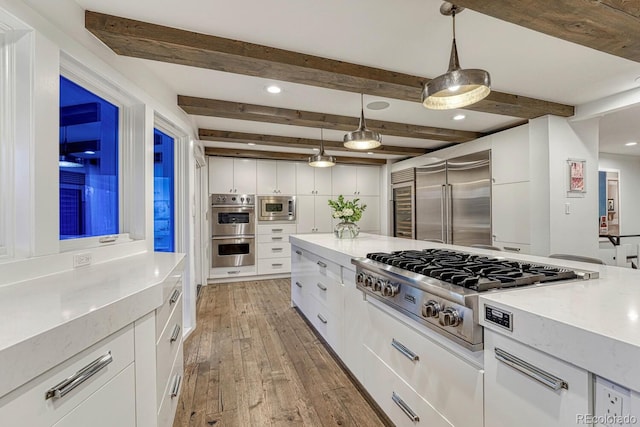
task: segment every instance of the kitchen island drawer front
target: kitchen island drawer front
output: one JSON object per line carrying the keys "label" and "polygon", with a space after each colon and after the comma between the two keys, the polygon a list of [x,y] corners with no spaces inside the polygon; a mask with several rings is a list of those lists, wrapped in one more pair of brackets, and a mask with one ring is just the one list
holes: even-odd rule
{"label": "kitchen island drawer front", "polygon": [[305,303],[306,299],[310,298],[305,288],[306,285],[300,280],[300,276],[292,276],[291,281],[291,294],[292,304],[297,307],[301,312],[306,314],[306,308]]}
{"label": "kitchen island drawer front", "polygon": [[274,242],[272,243],[258,243],[258,259],[260,260],[272,258],[276,258],[291,257],[291,245],[287,242]]}
{"label": "kitchen island drawer front", "polygon": [[184,370],[183,359],[183,353],[179,352],[176,357],[169,375],[169,379],[159,402],[158,419],[158,427],[172,427],[181,391],[183,387],[183,374]]}
{"label": "kitchen island drawer front", "polygon": [[283,224],[259,224],[257,228],[257,235],[266,235],[277,236],[282,235],[288,238],[289,234],[296,234],[296,223],[285,223]]}
{"label": "kitchen island drawer front", "polygon": [[174,287],[162,306],[156,309],[156,340],[159,338],[171,314],[178,304],[182,304],[182,295],[183,289],[182,284],[182,280],[179,280]]}
{"label": "kitchen island drawer front", "polygon": [[425,400],[455,426],[466,427],[483,427],[483,371],[467,362],[414,329],[391,316],[373,304],[368,303],[368,330],[376,332],[364,334],[364,343],[400,377],[406,382]]}
{"label": "kitchen island drawer front", "polygon": [[316,273],[308,279],[308,283],[305,283],[310,294],[325,307],[330,311],[337,316],[342,316],[343,310],[343,290],[344,286],[333,278],[321,275]]}
{"label": "kitchen island drawer front", "polygon": [[589,414],[590,390],[590,376],[588,372],[568,363],[485,328],[485,422],[488,427],[511,427],[515,425],[522,427],[560,427],[576,425],[576,414]]}
{"label": "kitchen island drawer front", "polygon": [[[363,346],[363,363],[365,371],[370,374],[365,374],[365,388],[385,413],[397,427],[414,427],[418,426],[431,427],[449,427],[453,426],[426,401],[422,398],[404,381],[394,373],[392,369],[376,356],[372,350]],[[458,411],[463,412],[468,409],[463,406],[459,406]],[[455,427],[467,427],[465,424]],[[482,424],[482,418],[478,421]]]}
{"label": "kitchen island drawer front", "polygon": [[[133,326],[129,325],[18,388],[0,399],[0,412],[2,416],[1,424],[11,426],[52,426],[112,379],[134,361],[134,341]],[[86,376],[86,380],[75,387],[67,385],[58,386],[66,379],[82,376],[81,372],[96,361],[109,359],[110,353],[111,363],[98,363],[97,368]],[[65,394],[61,397],[51,396],[56,388],[60,390],[57,394]],[[120,401],[106,403],[105,408],[110,407]]]}
{"label": "kitchen island drawer front", "polygon": [[314,327],[327,342],[334,351],[340,356],[342,356],[342,319],[337,317],[316,299],[312,296],[308,296],[305,302],[306,306],[306,310],[305,315]]}
{"label": "kitchen island drawer front", "polygon": [[162,285],[163,289],[163,301],[166,303],[171,296],[175,288],[181,285],[182,277],[184,269],[184,258],[180,262],[167,277],[164,281]]}
{"label": "kitchen island drawer front", "polygon": [[57,423],[53,427],[77,427],[81,426],[102,427],[125,426],[134,426],[136,421],[135,400],[135,366],[131,364],[114,378],[79,405]]}
{"label": "kitchen island drawer front", "polygon": [[289,257],[285,258],[278,258],[258,259],[258,275],[269,274],[285,274],[290,273],[291,269],[291,261]]}
{"label": "kitchen island drawer front", "polygon": [[182,303],[182,299],[180,298],[168,321],[165,326],[159,339],[156,344],[156,372],[157,380],[158,404],[161,400],[161,394],[165,388],[171,369],[177,353],[182,351],[182,339],[183,335],[182,326],[183,312]]}

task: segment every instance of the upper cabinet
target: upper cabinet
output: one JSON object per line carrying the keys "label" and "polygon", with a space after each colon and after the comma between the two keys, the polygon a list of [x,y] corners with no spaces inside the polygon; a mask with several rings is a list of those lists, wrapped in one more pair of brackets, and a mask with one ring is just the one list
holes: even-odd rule
{"label": "upper cabinet", "polygon": [[375,196],[379,196],[380,190],[380,168],[376,166],[356,166],[338,165],[332,168],[332,195],[357,196],[362,195]]}
{"label": "upper cabinet", "polygon": [[250,159],[215,157],[209,157],[209,193],[256,194],[256,160]]}
{"label": "upper cabinet", "polygon": [[296,166],[294,162],[259,160],[257,163],[257,194],[261,194],[266,195],[273,194],[292,195],[296,194]]}
{"label": "upper cabinet", "polygon": [[492,142],[491,161],[493,184],[511,183],[529,181],[529,126],[520,126],[492,135]]}
{"label": "upper cabinet", "polygon": [[307,163],[296,163],[296,177],[297,195],[331,195],[332,187],[332,168],[318,168],[309,166]]}

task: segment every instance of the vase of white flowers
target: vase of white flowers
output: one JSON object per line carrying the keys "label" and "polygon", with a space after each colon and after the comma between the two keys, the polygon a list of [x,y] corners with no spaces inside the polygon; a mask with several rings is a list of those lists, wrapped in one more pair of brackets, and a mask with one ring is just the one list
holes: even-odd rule
{"label": "vase of white flowers", "polygon": [[329,200],[328,203],[333,211],[332,217],[341,220],[334,228],[334,233],[337,238],[354,238],[358,236],[359,232],[359,228],[356,223],[361,219],[362,215],[366,208],[366,205],[358,203],[360,199],[346,200],[343,195],[339,195],[338,200]]}

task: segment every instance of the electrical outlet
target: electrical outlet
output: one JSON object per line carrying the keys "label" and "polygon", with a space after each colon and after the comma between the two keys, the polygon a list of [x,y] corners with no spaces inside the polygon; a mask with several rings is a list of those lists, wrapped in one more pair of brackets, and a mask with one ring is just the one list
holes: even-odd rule
{"label": "electrical outlet", "polygon": [[603,409],[605,410],[605,414],[609,418],[619,418],[622,414],[623,400],[623,396],[617,393],[612,390],[605,390],[605,400]]}
{"label": "electrical outlet", "polygon": [[627,426],[626,420],[629,415],[630,391],[616,384],[599,377],[597,377],[595,386],[596,402],[596,416],[602,417],[603,425],[609,427],[620,427]]}
{"label": "electrical outlet", "polygon": [[89,253],[85,253],[81,254],[78,254],[74,255],[74,268],[90,265],[92,261],[92,255]]}

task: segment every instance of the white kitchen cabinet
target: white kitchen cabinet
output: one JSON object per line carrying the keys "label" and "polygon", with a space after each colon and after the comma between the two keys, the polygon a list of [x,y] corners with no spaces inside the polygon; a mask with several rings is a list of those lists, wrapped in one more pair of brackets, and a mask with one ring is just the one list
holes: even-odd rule
{"label": "white kitchen cabinet", "polygon": [[257,228],[257,246],[256,256],[257,272],[259,275],[270,274],[286,274],[291,272],[291,256],[289,240],[289,235],[296,233],[296,225],[288,223],[284,224],[278,223],[260,223]]}
{"label": "white kitchen cabinet", "polygon": [[332,168],[332,193],[334,196],[341,195],[348,196],[353,195],[358,196],[362,195],[379,196],[380,192],[380,168],[376,166],[363,166],[337,165]]}
{"label": "white kitchen cabinet", "polygon": [[209,194],[223,193],[244,194],[256,194],[256,160],[251,159],[216,157],[209,157]]}
{"label": "white kitchen cabinet", "polygon": [[311,233],[315,232],[324,233],[332,231],[332,212],[328,202],[331,198],[330,196],[308,196],[297,196],[297,233]]}
{"label": "white kitchen cabinet", "polygon": [[[530,183],[525,181],[516,183],[494,184],[492,187],[492,215],[493,245],[500,247],[506,246],[515,248],[520,247],[524,247],[518,245],[529,245],[531,241],[530,230],[529,188]],[[516,251],[514,252],[525,253],[525,251]]]}
{"label": "white kitchen cabinet", "polygon": [[363,338],[367,330],[367,304],[362,292],[356,288],[355,279],[355,271],[343,267],[342,270],[343,293],[344,297],[343,306],[344,313],[343,322],[343,333],[344,337],[343,354],[342,360],[355,377],[362,383],[364,383],[365,370],[363,368],[362,359],[363,349]]}
{"label": "white kitchen cabinet", "polygon": [[590,414],[591,400],[589,391],[591,387],[590,376],[587,371],[520,343],[505,336],[484,328],[485,349],[484,356],[485,378],[485,425],[493,427],[563,427],[576,425],[576,415],[581,414]]}
{"label": "white kitchen cabinet", "polygon": [[296,195],[296,166],[295,162],[279,161],[257,160],[257,194],[268,195],[274,194],[291,195]]}
{"label": "white kitchen cabinet", "polygon": [[491,135],[491,171],[494,184],[499,184],[529,181],[529,160],[530,156],[529,151],[529,125],[524,125]]}
{"label": "white kitchen cabinet", "polygon": [[312,167],[305,163],[296,163],[296,179],[297,195],[331,195],[332,187],[332,168],[322,168]]}

